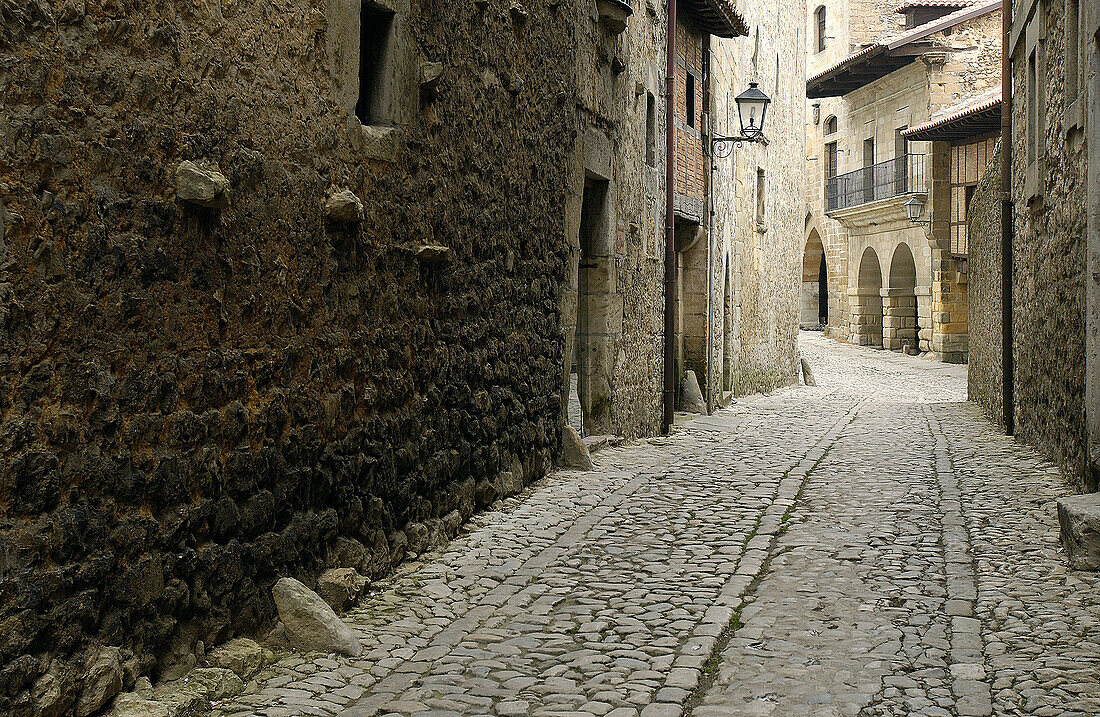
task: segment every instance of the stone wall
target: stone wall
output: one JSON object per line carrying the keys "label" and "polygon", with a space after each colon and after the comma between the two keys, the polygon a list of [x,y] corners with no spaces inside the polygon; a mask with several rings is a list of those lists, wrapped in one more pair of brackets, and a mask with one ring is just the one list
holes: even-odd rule
{"label": "stone wall", "polygon": [[992,420],[1003,425],[1002,321],[1001,238],[1000,156],[997,152],[984,174],[972,198],[968,214],[968,263],[969,267],[968,304],[969,343],[968,394],[970,400],[978,403]]}
{"label": "stone wall", "polygon": [[1017,44],[1013,63],[1014,85],[1022,90],[1013,104],[1013,146],[1014,254],[1015,270],[1014,295],[1015,415],[1017,437],[1041,448],[1080,485],[1095,488],[1095,478],[1088,475],[1088,438],[1085,402],[1085,283],[1087,187],[1086,182],[1086,146],[1081,119],[1082,106],[1067,107],[1063,2],[1037,3],[1033,22],[1037,23],[1042,41],[1038,70],[1041,86],[1038,127],[1039,154],[1035,166],[1028,163],[1027,39]]}
{"label": "stone wall", "polygon": [[[565,290],[562,294],[562,335],[566,345],[562,395],[567,395],[576,339],[581,339],[578,370],[579,400],[585,414],[584,430],[590,434],[653,435],[659,430],[661,417],[664,268],[665,81],[664,68],[665,19],[662,14],[639,8],[629,19],[623,32],[598,20],[595,3],[577,2],[574,36],[576,41],[575,66],[579,136],[572,146],[567,186],[566,241],[568,248]],[[584,216],[585,188],[602,193],[601,221]]]}
{"label": "stone wall", "polygon": [[[714,295],[711,312],[712,348],[716,368],[712,376],[712,391],[720,398],[773,389],[797,380],[797,349],[805,217],[804,183],[805,165],[805,6],[790,4],[767,7],[749,4],[743,9],[753,36],[715,41],[713,64],[717,87],[715,123],[717,133],[738,134],[739,122],[734,98],[754,79],[771,99],[764,130],[769,144],[750,144],[733,148],[729,157],[715,159],[714,263],[711,270]],[[761,171],[763,178],[763,196],[759,196]]]}
{"label": "stone wall", "polygon": [[[570,251],[566,236],[566,195],[578,127],[574,57],[579,6],[539,0],[526,3],[379,3],[397,14],[385,123],[365,129],[353,115],[357,93],[358,3],[353,0],[221,3],[53,2],[0,3],[0,83],[5,98],[0,138],[0,554],[0,714],[31,714],[30,686],[50,667],[75,696],[87,661],[102,644],[122,646],[126,688],[141,674],[168,676],[184,669],[196,650],[272,624],[271,583],[282,574],[310,579],[330,564],[350,564],[373,576],[453,532],[477,506],[546,472],[559,443],[563,347],[560,305]],[[174,174],[184,159],[216,164],[231,184],[225,208],[199,208],[176,197]],[[353,190],[364,204],[361,225],[327,219],[323,203],[337,188]],[[651,315],[641,333],[652,341]]]}

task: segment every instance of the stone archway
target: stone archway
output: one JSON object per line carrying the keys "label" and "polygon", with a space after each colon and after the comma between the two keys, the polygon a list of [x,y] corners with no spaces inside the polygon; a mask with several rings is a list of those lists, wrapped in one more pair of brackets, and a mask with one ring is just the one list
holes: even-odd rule
{"label": "stone archway", "polygon": [[881,267],[877,253],[871,247],[867,247],[863,253],[860,260],[857,289],[852,297],[851,319],[854,344],[883,347],[883,317],[882,276]]}
{"label": "stone archway", "polygon": [[889,285],[883,300],[883,344],[885,348],[895,350],[910,346],[916,349],[919,329],[918,324],[916,289],[916,267],[914,257],[908,245],[903,242],[896,247],[890,264]]}
{"label": "stone archway", "polygon": [[817,231],[813,228],[807,240],[803,256],[800,329],[821,330],[828,322],[828,274],[823,244]]}

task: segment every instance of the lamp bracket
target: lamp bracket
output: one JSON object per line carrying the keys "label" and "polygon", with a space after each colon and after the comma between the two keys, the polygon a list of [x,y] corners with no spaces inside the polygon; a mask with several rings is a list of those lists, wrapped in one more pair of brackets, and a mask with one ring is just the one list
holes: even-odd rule
{"label": "lamp bracket", "polygon": [[729,136],[717,135],[713,136],[710,143],[712,148],[712,154],[721,158],[725,158],[731,155],[733,147],[740,147],[747,143],[758,143],[764,146],[769,144],[767,138],[760,134],[752,136]]}

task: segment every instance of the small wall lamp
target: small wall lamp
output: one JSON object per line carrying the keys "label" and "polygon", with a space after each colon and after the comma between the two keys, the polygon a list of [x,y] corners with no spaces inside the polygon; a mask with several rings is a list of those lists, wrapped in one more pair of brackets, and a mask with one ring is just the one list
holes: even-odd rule
{"label": "small wall lamp", "polygon": [[924,222],[920,218],[923,212],[924,202],[919,198],[914,196],[905,202],[904,206],[908,220],[912,223],[922,225],[927,224],[930,228],[932,223],[931,218]]}
{"label": "small wall lamp", "polygon": [[[758,142],[766,145],[767,141],[762,132],[768,107],[772,100],[759,89],[757,82],[750,82],[747,90],[738,95],[735,99],[738,111],[741,132],[740,136],[714,136],[711,141],[712,149],[717,149],[724,145],[732,144],[739,146],[746,142]],[[727,156],[731,150],[727,150],[723,157]]]}

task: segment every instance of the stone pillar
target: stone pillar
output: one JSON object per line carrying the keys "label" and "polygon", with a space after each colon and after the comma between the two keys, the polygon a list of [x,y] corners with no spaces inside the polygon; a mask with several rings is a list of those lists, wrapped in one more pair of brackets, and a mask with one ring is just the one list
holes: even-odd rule
{"label": "stone pillar", "polygon": [[906,289],[883,289],[882,293],[883,299],[883,347],[890,350],[899,350],[906,346],[917,346],[917,335],[917,304],[916,297],[912,290]]}
{"label": "stone pillar", "polygon": [[849,340],[852,344],[880,347],[883,345],[883,301],[879,289],[849,289],[849,317],[851,328]]}
{"label": "stone pillar", "polygon": [[927,286],[919,286],[915,289],[917,305],[917,322],[919,330],[917,338],[919,351],[928,352],[932,350],[932,306],[931,289]]}
{"label": "stone pillar", "polygon": [[819,304],[819,282],[815,281],[804,281],[801,283],[800,314],[800,328],[805,329],[816,329],[820,327]]}
{"label": "stone pillar", "polygon": [[955,260],[948,252],[933,249],[933,280],[931,290],[932,338],[931,349],[938,360],[950,363],[967,363],[968,341],[967,290],[965,278],[958,273]]}

